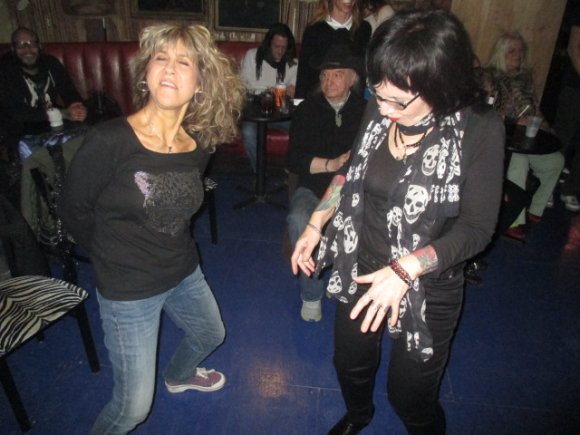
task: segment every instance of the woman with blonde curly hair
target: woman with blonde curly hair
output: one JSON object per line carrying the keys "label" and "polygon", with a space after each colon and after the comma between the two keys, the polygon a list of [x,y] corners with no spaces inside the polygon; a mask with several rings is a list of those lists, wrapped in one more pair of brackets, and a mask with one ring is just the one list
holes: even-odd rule
{"label": "woman with blonde curly hair", "polygon": [[166,387],[172,394],[192,390],[208,392],[220,389],[226,381],[222,373],[197,366],[224,341],[225,330],[217,303],[200,269],[198,253],[189,229],[190,220],[203,201],[202,177],[211,151],[234,136],[244,97],[244,89],[229,59],[219,52],[206,28],[199,26],[178,26],[162,24],[144,28],[140,40],[140,50],[132,62],[137,112],[125,118],[118,118],[96,126],[86,137],[71,166],[61,199],[60,212],[67,229],[88,253],[94,266],[102,325],[114,377],[113,397],[101,412],[91,430],[92,434],[125,434],[145,420],[151,408],[155,386],[160,318],[162,309],[185,334],[163,373]]}

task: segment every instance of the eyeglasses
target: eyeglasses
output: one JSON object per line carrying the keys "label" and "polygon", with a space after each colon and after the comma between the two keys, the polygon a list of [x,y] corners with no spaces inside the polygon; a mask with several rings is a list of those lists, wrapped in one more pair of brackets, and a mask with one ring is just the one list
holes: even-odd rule
{"label": "eyeglasses", "polygon": [[375,96],[375,97],[379,103],[385,103],[396,108],[401,111],[403,111],[418,98],[420,97],[420,94],[416,94],[413,98],[405,103],[393,100],[390,100],[382,97],[377,94],[376,93],[372,87],[369,87],[371,94]]}
{"label": "eyeglasses", "polygon": [[38,48],[39,44],[40,43],[36,40],[27,40],[23,41],[15,41],[13,44],[16,49],[22,49],[26,47],[34,48]]}

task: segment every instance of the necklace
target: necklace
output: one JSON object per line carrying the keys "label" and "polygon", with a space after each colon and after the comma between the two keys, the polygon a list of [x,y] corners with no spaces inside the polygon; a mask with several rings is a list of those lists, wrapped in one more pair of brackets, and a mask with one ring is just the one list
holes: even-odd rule
{"label": "necklace", "polygon": [[402,132],[399,128],[399,124],[395,122],[395,127],[394,138],[395,146],[397,150],[403,149],[403,156],[395,159],[399,160],[403,160],[403,164],[406,164],[407,152],[408,149],[412,149],[420,147],[423,143],[427,135],[428,131],[429,130],[425,130],[422,135],[418,141],[410,144],[405,144]]}
{"label": "necklace", "polygon": [[335,111],[335,125],[340,128],[342,125],[342,115],[341,111],[343,107],[347,101],[350,95],[350,91],[343,101],[336,103],[334,103],[327,99],[328,102]]}
{"label": "necklace", "polygon": [[[153,127],[153,125],[150,121],[147,125],[147,133],[150,137],[151,136],[160,140],[163,145],[163,141],[161,136]],[[167,149],[167,154],[168,154],[172,153],[173,149],[173,145],[169,144],[170,145],[166,145]]]}

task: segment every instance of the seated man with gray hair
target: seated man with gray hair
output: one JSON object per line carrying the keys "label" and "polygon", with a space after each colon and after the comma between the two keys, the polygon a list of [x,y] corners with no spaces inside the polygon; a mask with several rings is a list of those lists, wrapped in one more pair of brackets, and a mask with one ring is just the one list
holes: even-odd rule
{"label": "seated man with gray hair", "polygon": [[[290,208],[287,220],[290,240],[293,246],[308,224],[309,217],[319,203],[335,172],[344,166],[349,159],[351,150],[366,104],[362,96],[355,91],[363,65],[363,60],[354,55],[347,45],[332,45],[320,63],[313,66],[320,70],[320,91],[312,94],[298,106],[294,113],[290,129],[290,142],[286,165],[290,172],[298,175],[297,188],[290,201]],[[299,279],[302,302],[301,316],[304,321],[319,321],[321,317],[321,300],[324,293],[324,282],[320,279],[300,274]]]}

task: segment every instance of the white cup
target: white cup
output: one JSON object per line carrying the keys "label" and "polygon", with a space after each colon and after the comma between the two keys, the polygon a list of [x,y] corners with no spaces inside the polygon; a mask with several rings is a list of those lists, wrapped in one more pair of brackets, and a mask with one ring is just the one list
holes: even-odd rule
{"label": "white cup", "polygon": [[527,120],[526,130],[525,135],[530,138],[534,138],[537,134],[540,126],[542,122],[542,117],[540,116],[529,116]]}
{"label": "white cup", "polygon": [[47,109],[47,115],[49,119],[50,125],[50,126],[54,128],[59,127],[63,125],[63,117],[61,112],[59,109],[52,107],[54,108]]}

